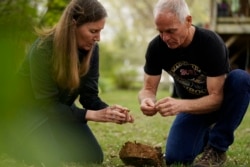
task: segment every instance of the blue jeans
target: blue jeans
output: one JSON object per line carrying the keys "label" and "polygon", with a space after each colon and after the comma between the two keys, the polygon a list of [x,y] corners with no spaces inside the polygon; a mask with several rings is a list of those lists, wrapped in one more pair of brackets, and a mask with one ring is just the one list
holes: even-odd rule
{"label": "blue jeans", "polygon": [[176,118],[170,130],[169,135],[167,139],[166,150],[166,155],[165,159],[167,164],[178,163],[188,164],[192,163],[197,155],[201,153],[206,145],[208,144],[222,151],[227,151],[229,146],[233,143],[234,139],[234,132],[241,122],[247,110],[249,104],[250,96],[250,75],[245,71],[238,69],[230,72],[225,82],[224,89],[224,99],[221,107],[218,111],[211,113],[207,114],[197,115],[182,113],[176,116]]}

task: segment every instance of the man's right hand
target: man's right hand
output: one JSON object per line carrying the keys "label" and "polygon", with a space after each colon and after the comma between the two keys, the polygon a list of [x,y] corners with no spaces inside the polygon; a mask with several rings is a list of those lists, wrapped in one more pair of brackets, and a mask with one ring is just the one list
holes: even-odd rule
{"label": "man's right hand", "polygon": [[144,115],[151,116],[155,115],[157,112],[157,110],[156,110],[154,101],[150,98],[146,98],[142,100],[140,106],[140,108]]}

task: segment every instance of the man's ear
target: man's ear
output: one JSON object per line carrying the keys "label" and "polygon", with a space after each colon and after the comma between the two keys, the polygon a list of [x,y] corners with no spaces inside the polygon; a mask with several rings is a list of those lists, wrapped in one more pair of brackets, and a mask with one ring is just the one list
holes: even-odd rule
{"label": "man's ear", "polygon": [[186,23],[188,27],[192,26],[192,16],[188,15],[186,18]]}

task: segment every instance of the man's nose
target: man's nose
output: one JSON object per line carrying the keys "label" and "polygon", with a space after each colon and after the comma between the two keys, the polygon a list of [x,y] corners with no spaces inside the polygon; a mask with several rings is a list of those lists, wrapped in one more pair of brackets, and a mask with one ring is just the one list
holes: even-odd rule
{"label": "man's nose", "polygon": [[170,35],[164,32],[162,34],[162,40],[164,41],[168,41],[170,39]]}

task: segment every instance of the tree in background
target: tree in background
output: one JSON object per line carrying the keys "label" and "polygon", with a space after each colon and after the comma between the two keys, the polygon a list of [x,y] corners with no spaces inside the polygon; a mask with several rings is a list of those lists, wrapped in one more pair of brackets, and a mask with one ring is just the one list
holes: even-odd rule
{"label": "tree in background", "polygon": [[43,7],[43,11],[44,11],[39,24],[41,26],[52,26],[58,21],[61,14],[65,7],[69,2],[71,0],[47,0],[47,2]]}

